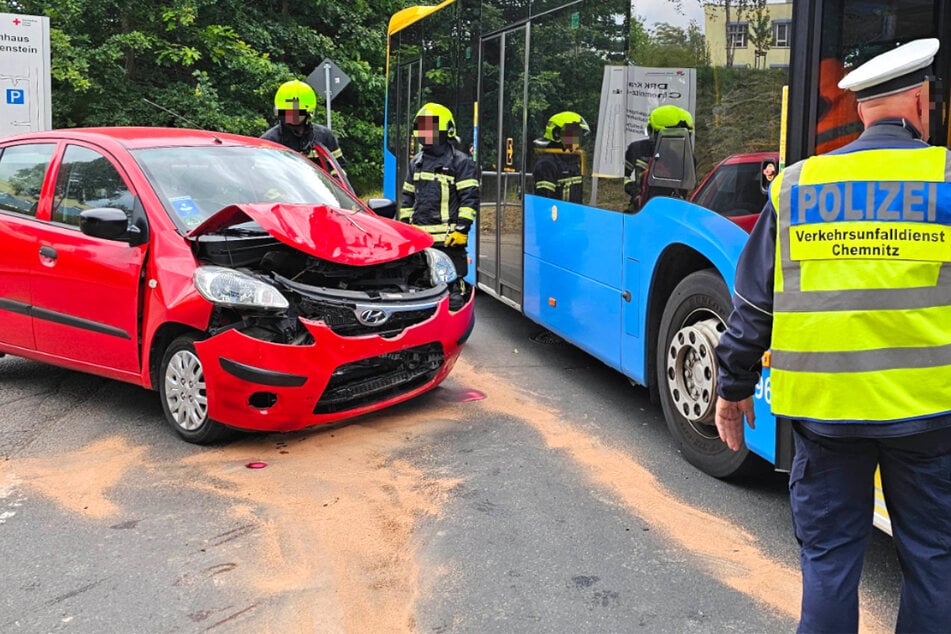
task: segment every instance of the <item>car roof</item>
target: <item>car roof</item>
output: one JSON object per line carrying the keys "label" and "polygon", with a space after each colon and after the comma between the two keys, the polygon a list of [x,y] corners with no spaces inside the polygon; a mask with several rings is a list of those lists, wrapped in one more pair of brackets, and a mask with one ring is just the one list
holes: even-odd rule
{"label": "car roof", "polygon": [[97,127],[93,128],[69,128],[13,135],[2,138],[3,143],[22,139],[39,140],[82,140],[104,144],[116,143],[128,149],[175,146],[206,146],[210,144],[225,145],[241,145],[280,146],[258,138],[227,133],[193,129],[158,127]]}
{"label": "car roof", "polygon": [[734,154],[727,157],[720,162],[719,165],[730,165],[742,163],[754,163],[766,160],[778,160],[778,152],[774,151],[763,151],[761,152],[755,152]]}

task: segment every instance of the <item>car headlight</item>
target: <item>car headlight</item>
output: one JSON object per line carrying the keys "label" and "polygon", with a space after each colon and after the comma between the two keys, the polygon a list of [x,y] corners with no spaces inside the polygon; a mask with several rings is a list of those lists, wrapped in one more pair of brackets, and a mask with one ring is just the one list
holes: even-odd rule
{"label": "car headlight", "polygon": [[196,288],[203,297],[214,304],[239,307],[253,307],[267,309],[286,309],[289,305],[288,300],[273,286],[248,275],[232,269],[214,266],[201,266],[196,269],[193,277]]}
{"label": "car headlight", "polygon": [[448,284],[457,278],[455,266],[450,257],[440,250],[433,248],[426,248],[425,252],[429,266],[431,282],[435,285],[440,284]]}

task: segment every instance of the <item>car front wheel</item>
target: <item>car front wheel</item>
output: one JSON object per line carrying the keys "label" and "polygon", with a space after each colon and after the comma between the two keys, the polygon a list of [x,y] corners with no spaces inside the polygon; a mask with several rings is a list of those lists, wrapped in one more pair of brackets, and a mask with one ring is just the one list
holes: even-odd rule
{"label": "car front wheel", "polygon": [[203,367],[194,347],[195,336],[186,335],[175,339],[166,351],[162,361],[159,388],[162,405],[167,421],[184,440],[198,444],[207,444],[221,439],[227,436],[230,429],[208,417],[208,402]]}

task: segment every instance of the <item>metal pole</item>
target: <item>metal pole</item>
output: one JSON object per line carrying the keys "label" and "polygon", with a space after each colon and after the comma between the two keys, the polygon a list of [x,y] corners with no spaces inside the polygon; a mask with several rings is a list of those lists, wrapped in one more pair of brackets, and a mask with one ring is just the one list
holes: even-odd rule
{"label": "metal pole", "polygon": [[328,129],[332,129],[331,118],[331,68],[329,63],[324,64],[325,74],[325,87],[326,109],[326,117]]}

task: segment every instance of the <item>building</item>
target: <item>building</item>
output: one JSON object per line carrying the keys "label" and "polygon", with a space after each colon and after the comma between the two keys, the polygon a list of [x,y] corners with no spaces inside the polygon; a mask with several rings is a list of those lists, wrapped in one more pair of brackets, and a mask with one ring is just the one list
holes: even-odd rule
{"label": "building", "polygon": [[792,1],[778,3],[768,3],[763,6],[764,24],[768,24],[767,44],[761,50],[757,50],[756,41],[756,26],[758,19],[757,9],[740,10],[732,7],[728,24],[723,5],[709,5],[704,6],[705,18],[705,36],[712,64],[718,66],[725,66],[727,62],[727,47],[729,42],[733,49],[733,67],[748,68],[787,68],[789,64],[790,47],[792,40]]}

